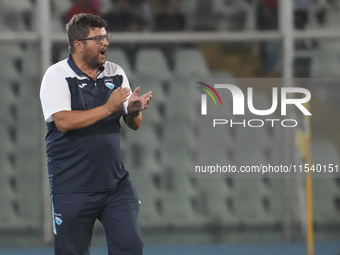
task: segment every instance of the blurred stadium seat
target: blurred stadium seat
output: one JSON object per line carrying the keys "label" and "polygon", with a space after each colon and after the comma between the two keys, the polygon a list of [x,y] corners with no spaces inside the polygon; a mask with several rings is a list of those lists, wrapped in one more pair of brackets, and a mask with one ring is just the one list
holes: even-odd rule
{"label": "blurred stadium seat", "polygon": [[339,73],[338,71],[340,67],[340,54],[332,48],[319,48],[314,51],[312,56],[311,71],[311,77],[315,78],[319,78],[324,77],[324,78],[333,77],[339,77]]}
{"label": "blurred stadium seat", "polygon": [[156,78],[159,78],[165,81],[168,81],[171,77],[171,73],[167,64],[165,57],[160,50],[161,49],[155,48],[141,48],[143,49],[139,49],[136,55],[136,64],[135,70],[136,74],[148,76]]}
{"label": "blurred stadium seat", "polygon": [[[334,223],[334,219],[339,218],[340,216],[340,182],[339,184],[340,173],[335,173],[335,168],[333,173],[327,173],[328,177],[324,178],[314,178],[313,188],[314,198],[314,203],[315,223],[319,226],[330,226]],[[324,166],[329,167],[329,164],[334,164],[333,167],[340,162],[339,157],[339,151],[331,141],[312,141],[311,147],[312,151],[312,164]]]}
{"label": "blurred stadium seat", "polygon": [[0,215],[1,225],[7,228],[14,228],[18,226],[16,225],[18,216],[17,190],[15,167],[14,157],[15,155],[15,148],[13,142],[8,139],[8,131],[5,126],[1,124],[0,127],[0,191],[0,202],[1,206]]}
{"label": "blurred stadium seat", "polygon": [[0,17],[0,21],[1,19],[0,26],[0,30],[15,31],[23,31],[27,29],[27,18],[29,19],[33,17],[31,13],[33,9],[32,2],[32,1],[10,0],[11,1],[3,0],[2,2],[1,0]]}
{"label": "blurred stadium seat", "polygon": [[198,48],[179,48],[176,53],[175,58],[175,68],[174,72],[177,76],[181,76],[190,78],[197,77],[209,77],[210,73],[209,69],[202,53]]}
{"label": "blurred stadium seat", "polygon": [[[26,226],[37,226],[39,223],[41,218],[42,212],[40,208],[42,207],[42,202],[39,196],[41,193],[41,186],[34,183],[41,183],[42,179],[41,172],[37,169],[41,168],[41,162],[38,160],[33,160],[41,157],[41,149],[42,141],[41,128],[37,128],[37,123],[42,124],[42,115],[40,111],[41,106],[39,100],[31,100],[39,95],[39,84],[36,79],[38,71],[35,66],[28,74],[32,75],[30,84],[20,83],[20,93],[18,99],[20,103],[18,105],[18,118],[16,127],[18,132],[16,145],[17,149],[17,181],[19,193],[18,198],[21,207],[21,216],[30,220],[26,222]],[[35,62],[31,62],[31,65],[36,66]],[[34,71],[37,73],[30,73]]]}
{"label": "blurred stadium seat", "polygon": [[130,75],[133,75],[133,72],[130,64],[126,55],[124,51],[120,49],[109,48],[106,54],[106,59],[119,65],[123,68],[127,76],[130,77]]}
{"label": "blurred stadium seat", "polygon": [[166,223],[163,218],[160,211],[161,209],[161,200],[159,190],[155,185],[153,181],[153,176],[151,172],[139,169],[135,171],[132,171],[131,175],[137,188],[141,198],[140,221],[142,227],[164,227]]}
{"label": "blurred stadium seat", "polygon": [[237,224],[237,215],[235,214],[234,207],[237,202],[234,200],[232,187],[227,184],[231,180],[218,178],[211,179],[202,178],[197,180],[196,184],[197,188],[196,189],[199,195],[199,200],[202,204],[201,209],[205,216],[207,224],[216,225],[222,227],[228,226],[232,226]]}
{"label": "blurred stadium seat", "polygon": [[162,202],[162,213],[164,220],[168,226],[177,227],[198,227],[203,225],[206,219],[195,208],[195,204],[200,198],[198,193],[194,191],[194,188],[193,188],[189,178],[189,162],[186,160],[181,160],[177,157],[176,162],[177,160],[178,164],[170,166],[165,168],[164,177],[163,177],[166,182],[165,184],[165,188],[161,194]]}
{"label": "blurred stadium seat", "polygon": [[276,223],[281,221],[281,214],[277,212],[271,212],[267,210],[265,202],[271,191],[266,189],[262,178],[246,179],[240,179],[236,178],[234,181],[233,197],[235,202],[235,213],[238,218],[238,223],[245,226],[274,226]]}
{"label": "blurred stadium seat", "polygon": [[[146,124],[143,128],[143,135],[136,134],[131,132],[128,133],[124,142],[124,151],[129,152],[133,152],[134,157],[129,157],[132,153],[125,153],[124,156],[126,163],[127,169],[146,171],[156,173],[161,172],[162,169],[159,160],[159,155],[158,151],[160,148],[160,144],[155,132],[150,124],[148,125]],[[148,145],[148,149],[144,149],[146,144]]]}
{"label": "blurred stadium seat", "polygon": [[35,45],[28,44],[22,52],[22,70],[23,76],[31,82],[40,84],[40,82],[37,78],[38,76],[41,71],[39,53],[39,48]]}

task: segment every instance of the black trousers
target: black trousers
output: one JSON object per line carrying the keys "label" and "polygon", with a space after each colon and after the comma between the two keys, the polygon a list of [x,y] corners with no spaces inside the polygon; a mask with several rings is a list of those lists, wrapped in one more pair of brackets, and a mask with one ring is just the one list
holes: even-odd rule
{"label": "black trousers", "polygon": [[90,244],[95,220],[99,219],[104,228],[109,255],[141,255],[143,246],[138,219],[138,214],[140,206],[140,200],[133,183],[128,178],[115,190],[110,192],[64,194],[52,194],[54,238],[55,255],[86,255],[90,254]]}

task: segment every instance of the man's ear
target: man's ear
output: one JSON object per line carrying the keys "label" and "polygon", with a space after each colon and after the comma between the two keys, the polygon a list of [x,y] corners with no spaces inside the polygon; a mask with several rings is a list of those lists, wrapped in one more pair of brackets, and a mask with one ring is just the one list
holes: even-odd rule
{"label": "man's ear", "polygon": [[83,52],[84,44],[80,41],[74,41],[73,44],[74,48],[76,52],[81,53]]}

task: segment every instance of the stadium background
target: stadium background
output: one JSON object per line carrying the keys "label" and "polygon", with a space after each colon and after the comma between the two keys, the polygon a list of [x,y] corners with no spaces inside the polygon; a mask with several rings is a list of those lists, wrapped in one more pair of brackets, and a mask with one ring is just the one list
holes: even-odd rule
{"label": "stadium background", "polygon": [[[144,127],[137,133],[123,130],[123,156],[142,197],[141,222],[147,254],[282,254],[307,254],[306,242],[305,177],[295,179],[210,179],[198,180],[189,178],[188,171],[190,142],[188,95],[186,89],[192,77],[226,77],[230,78],[281,77],[288,81],[293,77],[320,78],[338,78],[340,68],[340,30],[338,30],[340,6],[337,0],[318,0],[310,1],[308,22],[305,28],[297,31],[293,24],[293,1],[279,0],[278,17],[278,26],[263,30],[256,26],[258,12],[256,0],[232,1],[180,0],[180,8],[186,20],[182,31],[155,31],[153,17],[161,1],[139,1],[147,4],[149,19],[136,31],[112,31],[113,38],[107,58],[121,65],[125,70],[133,87],[141,86],[144,91],[153,90],[154,94],[152,105],[144,115]],[[42,75],[48,66],[58,60],[67,57],[66,35],[59,27],[72,3],[70,0],[58,0],[53,2],[42,0],[1,0],[0,5],[0,73],[1,77],[0,100],[0,254],[51,254],[51,230],[50,207],[43,139],[45,131],[38,94]],[[339,88],[331,83],[320,87],[316,86],[310,87],[315,104],[311,124],[311,142],[312,160],[339,162]],[[313,179],[315,254],[338,254],[340,250],[340,179]],[[257,144],[262,152],[266,149],[269,134],[265,133],[247,137],[246,144]],[[102,230],[98,224],[93,239],[94,252],[101,253],[104,242]],[[295,147],[295,137],[291,137],[290,152],[300,161],[301,146]],[[242,134],[229,134],[232,139],[228,149],[232,153]],[[100,13],[106,13],[111,7],[111,1],[100,0]],[[259,95],[264,101],[268,100],[265,88]],[[259,158],[265,158],[265,154],[259,154]],[[266,61],[271,63],[269,70]],[[309,145],[303,142],[302,147]]]}

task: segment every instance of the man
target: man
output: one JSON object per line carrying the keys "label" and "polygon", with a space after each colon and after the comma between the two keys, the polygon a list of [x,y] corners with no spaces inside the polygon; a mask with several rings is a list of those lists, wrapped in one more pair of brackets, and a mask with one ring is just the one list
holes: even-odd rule
{"label": "man", "polygon": [[121,116],[129,127],[135,130],[140,127],[142,120],[141,110],[146,109],[152,97],[152,92],[139,96],[139,86],[131,94],[128,80],[122,68],[116,64],[106,61],[105,55],[109,44],[109,36],[106,32],[107,22],[100,17],[90,14],[76,14],[66,26],[70,53],[67,60],[60,61],[49,68],[43,77],[40,94],[44,116],[47,126],[46,145],[51,193],[53,209],[53,220],[55,248],[55,254],[65,255],[72,254],[89,254],[89,250],[93,227],[96,219],[100,220],[104,228],[109,254],[122,255],[135,255],[142,254],[142,242],[137,217],[140,205],[138,196],[121,159],[120,140],[120,125],[119,121]]}

